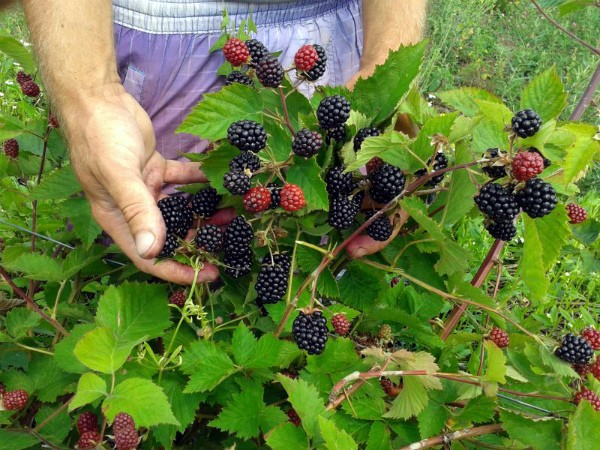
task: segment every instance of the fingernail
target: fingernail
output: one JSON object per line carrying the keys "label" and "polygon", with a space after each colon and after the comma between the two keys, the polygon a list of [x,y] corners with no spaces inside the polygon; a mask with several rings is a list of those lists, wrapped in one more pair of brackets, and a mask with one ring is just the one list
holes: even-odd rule
{"label": "fingernail", "polygon": [[142,231],[135,236],[135,241],[137,253],[142,257],[145,257],[154,243],[156,238],[155,238],[154,234],[149,231]]}
{"label": "fingernail", "polygon": [[366,255],[367,254],[367,250],[363,247],[359,247],[352,252],[352,257],[355,258],[359,258]]}

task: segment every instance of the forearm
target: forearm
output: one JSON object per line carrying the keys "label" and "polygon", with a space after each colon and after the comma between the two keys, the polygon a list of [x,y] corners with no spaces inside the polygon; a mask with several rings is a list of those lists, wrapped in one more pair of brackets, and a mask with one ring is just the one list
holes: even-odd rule
{"label": "forearm", "polygon": [[422,39],[426,17],[426,10],[427,4],[426,0],[368,0],[363,2],[362,22],[363,26],[363,54],[361,60],[361,72],[372,71],[376,65],[384,62],[390,50],[396,50],[402,45],[414,44]]}

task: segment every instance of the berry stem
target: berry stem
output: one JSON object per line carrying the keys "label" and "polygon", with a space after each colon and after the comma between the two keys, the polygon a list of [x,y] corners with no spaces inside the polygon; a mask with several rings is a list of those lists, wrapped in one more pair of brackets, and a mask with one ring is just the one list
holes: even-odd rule
{"label": "berry stem", "polygon": [[492,434],[503,431],[502,424],[489,424],[472,428],[468,428],[453,432],[425,439],[401,448],[400,450],[416,450],[434,447],[444,444],[448,444],[454,441],[488,434]]}
{"label": "berry stem", "polygon": [[296,135],[294,128],[291,123],[288,110],[285,96],[282,87],[279,87],[278,90],[281,100],[284,114],[285,122],[293,137]]}
{"label": "berry stem", "polygon": [[33,429],[37,432],[38,432],[48,423],[64,410],[64,409],[68,407],[74,397],[74,395],[71,396],[71,397],[58,408],[44,420],[40,423]]}

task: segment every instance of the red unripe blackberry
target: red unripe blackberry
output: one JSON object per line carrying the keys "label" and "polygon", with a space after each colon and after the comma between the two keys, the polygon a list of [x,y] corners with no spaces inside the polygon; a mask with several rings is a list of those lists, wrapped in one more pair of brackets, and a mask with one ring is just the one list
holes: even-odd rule
{"label": "red unripe blackberry", "polygon": [[550,214],[555,208],[558,201],[555,191],[551,184],[543,181],[537,178],[534,178],[527,181],[524,188],[517,192],[516,197],[518,203],[522,210],[532,218],[539,218]]}
{"label": "red unripe blackberry", "polygon": [[251,59],[255,62],[268,55],[269,53],[268,49],[266,48],[264,44],[256,39],[250,39],[245,41],[246,46],[250,54]]}
{"label": "red unripe blackberry", "polygon": [[222,248],[224,239],[224,234],[218,226],[208,224],[199,229],[196,235],[195,239],[195,243],[198,248],[206,251],[212,253],[216,253]]}
{"label": "red unripe blackberry", "polygon": [[332,325],[336,333],[341,336],[345,336],[350,332],[351,324],[344,314],[334,314],[331,320]]}
{"label": "red unripe blackberry", "polygon": [[517,232],[516,226],[514,224],[513,220],[508,220],[506,221],[494,221],[490,223],[486,226],[486,229],[493,238],[508,242],[516,236]]}
{"label": "red unripe blackberry", "polygon": [[298,70],[303,71],[308,71],[314,67],[319,57],[317,52],[315,48],[311,45],[304,45],[299,49],[295,55],[294,60],[295,65]]}
{"label": "red unripe blackberry", "polygon": [[96,430],[92,430],[90,431],[86,431],[81,433],[80,437],[76,445],[77,449],[81,450],[86,449],[93,449],[97,447],[101,443],[102,439],[98,431]]}
{"label": "red unripe blackberry", "polygon": [[371,182],[370,194],[373,200],[379,203],[388,203],[403,191],[405,184],[405,178],[401,169],[386,163],[383,163],[380,167],[369,175]]}
{"label": "red unripe blackberry", "polygon": [[345,196],[337,196],[330,199],[328,217],[328,224],[339,230],[344,230],[351,227],[359,211],[359,207],[357,203],[349,199]]}
{"label": "red unripe blackberry", "polygon": [[511,119],[512,129],[519,137],[524,138],[532,136],[538,131],[541,125],[542,121],[540,117],[536,112],[531,109],[527,109],[522,111],[517,112],[515,116]]}
{"label": "red unripe blackberry", "polygon": [[344,97],[340,95],[334,95],[322,99],[317,109],[317,116],[319,124],[322,128],[328,129],[335,128],[343,124],[348,120],[350,113],[350,102]]}
{"label": "red unripe blackberry", "polygon": [[378,333],[378,338],[383,341],[388,342],[386,341],[391,341],[393,337],[393,331],[389,324],[383,324],[380,328],[379,332]]}
{"label": "red unripe blackberry", "polygon": [[226,267],[224,272],[234,278],[239,278],[244,276],[251,272],[253,258],[252,250],[248,247],[241,247],[233,251],[226,250],[223,261],[223,263]]}
{"label": "red unripe blackberry", "polygon": [[283,209],[287,211],[292,212],[296,211],[306,206],[306,202],[303,190],[297,185],[288,183],[284,185],[280,192],[280,205]]}
{"label": "red unripe blackberry", "polygon": [[223,182],[224,188],[228,190],[231,194],[236,195],[243,195],[249,192],[251,187],[250,177],[245,173],[246,172],[233,170],[228,172],[224,175]]}
{"label": "red unripe blackberry", "polygon": [[271,200],[271,196],[270,192],[266,187],[258,186],[250,189],[245,195],[243,199],[243,203],[246,210],[250,212],[257,213],[264,211],[269,208]]}
{"label": "red unripe blackberry", "polygon": [[48,123],[50,127],[56,129],[60,128],[60,125],[56,116],[52,115],[50,115]]}
{"label": "red unripe blackberry", "polygon": [[112,427],[113,431],[115,435],[120,431],[126,429],[135,429],[135,423],[132,417],[128,413],[121,412],[116,415],[113,422]]}
{"label": "red unripe blackberry", "polygon": [[380,380],[380,384],[382,388],[387,395],[391,397],[397,397],[401,391],[401,387],[398,386],[389,379],[384,377],[383,376]]}
{"label": "red unripe blackberry", "polygon": [[255,153],[265,148],[267,139],[267,135],[263,126],[255,121],[247,120],[243,120],[232,123],[228,128],[227,133],[227,138],[230,144],[242,151],[251,151]]}
{"label": "red unripe blackberry", "polygon": [[95,413],[89,412],[84,412],[78,417],[77,422],[77,428],[80,434],[87,432],[94,431],[98,432],[98,419]]}
{"label": "red unripe blackberry", "polygon": [[231,85],[237,83],[249,86],[254,86],[253,80],[246,74],[242,72],[238,71],[233,71],[229,74],[228,74],[225,80],[225,85]]}
{"label": "red unripe blackberry", "polygon": [[499,348],[503,348],[508,347],[510,342],[508,333],[500,328],[493,327],[490,333],[490,340],[496,344]]}
{"label": "red unripe blackberry", "polygon": [[180,290],[171,294],[169,298],[169,303],[170,303],[179,307],[183,307],[186,301],[187,297],[187,296],[184,290]]}
{"label": "red unripe blackberry", "polygon": [[577,204],[573,203],[569,203],[566,207],[567,213],[571,224],[578,224],[584,222],[587,218],[587,213],[585,209],[581,206]]}
{"label": "red unripe blackberry", "polygon": [[[387,215],[383,214],[376,219],[366,228],[366,232],[368,236],[377,241],[386,241],[391,237],[393,232],[393,227]],[[367,219],[368,219],[377,212],[373,211],[367,214]]]}
{"label": "red unripe blackberry", "polygon": [[379,168],[384,162],[381,158],[377,157],[373,157],[367,162],[366,167],[367,174],[371,174],[371,173]]}
{"label": "red unripe blackberry", "polygon": [[284,71],[282,66],[278,59],[272,55],[269,54],[262,58],[256,62],[256,75],[261,84],[265,87],[275,88],[279,86],[284,76]]}
{"label": "red unripe blackberry", "polygon": [[38,84],[33,81],[25,81],[21,86],[22,93],[27,96],[33,98],[37,97],[40,93],[40,89],[38,85]]}
{"label": "red unripe blackberry", "polygon": [[227,61],[229,62],[234,66],[239,66],[249,61],[250,55],[249,51],[245,43],[239,39],[235,38],[230,38],[225,44],[223,48],[223,53]]}
{"label": "red unripe blackberry", "polygon": [[29,75],[22,71],[19,71],[17,74],[16,79],[19,85],[21,85],[26,82],[31,81],[34,79]]}
{"label": "red unripe blackberry", "polygon": [[575,395],[574,402],[577,406],[582,400],[588,401],[593,407],[595,411],[600,411],[600,397],[590,390],[584,387],[582,387],[580,391]]}
{"label": "red unripe blackberry", "polygon": [[328,339],[327,320],[323,315],[321,311],[316,311],[311,314],[307,314],[301,311],[294,321],[292,329],[294,339],[297,345],[301,350],[305,350],[311,355],[320,354],[325,350],[325,346]]}
{"label": "red unripe blackberry", "polygon": [[586,378],[589,373],[591,373],[591,367],[593,366],[586,364],[573,364],[572,366],[575,371],[583,378]]}
{"label": "red unripe blackberry", "polygon": [[191,207],[193,213],[202,218],[209,218],[213,216],[222,197],[217,192],[215,188],[211,187],[207,187],[197,192],[192,198]]}
{"label": "red unripe blackberry", "polygon": [[317,53],[318,58],[314,66],[308,71],[302,74],[307,80],[311,81],[315,81],[321,77],[325,73],[326,67],[327,58],[325,50],[322,46],[315,44],[314,43],[313,47]]}
{"label": "red unripe blackberry", "polygon": [[4,393],[2,398],[5,410],[14,411],[23,409],[27,404],[29,397],[27,391],[20,389],[22,390],[8,391]]}
{"label": "red unripe blackberry", "polygon": [[301,426],[301,420],[297,413],[294,409],[290,409],[287,413],[288,417],[288,421],[295,425],[297,427]]}
{"label": "red unripe blackberry", "polygon": [[305,128],[298,131],[292,142],[292,149],[295,154],[301,157],[308,158],[318,153],[323,144],[322,136],[317,132]]}
{"label": "red unripe blackberry", "polygon": [[592,364],[587,366],[589,369],[589,373],[591,373],[596,379],[600,380],[600,360],[598,357]]}
{"label": "red unripe blackberry", "polygon": [[519,205],[516,198],[509,189],[503,187],[499,184],[495,183],[488,183],[481,187],[480,191],[474,198],[476,204],[480,211],[494,221],[509,221],[515,218],[520,211]]}
{"label": "red unripe blackberry", "polygon": [[594,353],[594,351],[588,342],[582,338],[570,333],[566,335],[561,344],[555,351],[555,355],[559,358],[567,362],[574,364],[588,364]]}
{"label": "red unripe blackberry", "polygon": [[359,130],[354,138],[353,143],[354,152],[358,152],[360,149],[364,140],[370,137],[375,137],[381,135],[380,131],[376,128],[363,128]]}
{"label": "red unripe blackberry", "polygon": [[589,343],[593,350],[600,350],[600,331],[594,329],[590,327],[585,328],[581,334],[581,337]]}
{"label": "red unripe blackberry", "polygon": [[15,159],[18,157],[19,151],[19,145],[17,140],[15,139],[9,139],[4,142],[3,146],[4,152],[5,153],[7,157]]}
{"label": "red unripe blackberry", "polygon": [[535,177],[544,171],[544,161],[540,153],[524,151],[516,154],[512,163],[512,173],[514,178],[519,181],[525,181]]}
{"label": "red unripe blackberry", "polygon": [[252,174],[260,169],[260,160],[258,156],[251,152],[242,152],[237,156],[232,159],[229,164],[230,171],[244,171],[249,170]]}
{"label": "red unripe blackberry", "polygon": [[230,253],[240,248],[248,247],[250,244],[254,236],[252,226],[241,216],[236,216],[227,227],[225,231],[225,251]]}
{"label": "red unripe blackberry", "polygon": [[482,163],[481,167],[483,172],[487,174],[490,178],[495,179],[501,178],[507,175],[505,165],[505,161],[506,153],[497,148],[489,148],[483,156],[486,159],[491,160],[486,162]]}
{"label": "red unripe blackberry", "polygon": [[137,448],[139,440],[138,432],[133,428],[123,428],[116,431],[114,431],[115,436],[116,450],[133,450]]}

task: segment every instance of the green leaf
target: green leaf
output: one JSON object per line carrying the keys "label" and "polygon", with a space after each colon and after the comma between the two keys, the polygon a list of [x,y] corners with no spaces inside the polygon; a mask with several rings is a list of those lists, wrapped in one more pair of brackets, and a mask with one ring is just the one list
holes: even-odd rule
{"label": "green leaf", "polygon": [[508,133],[504,132],[504,127],[495,122],[483,120],[474,127],[473,132],[473,146],[472,150],[478,154],[484,154],[488,148],[499,148],[504,149],[508,148]]}
{"label": "green leaf", "polygon": [[410,144],[411,154],[412,157],[407,158],[407,165],[401,168],[412,172],[425,167],[434,153],[434,147],[431,142],[434,135],[439,134],[447,137],[450,134],[452,126],[459,113],[449,113],[436,116],[428,120],[420,130],[416,139]]}
{"label": "green leaf", "polygon": [[5,324],[6,330],[13,338],[18,339],[26,336],[28,332],[39,325],[41,321],[41,317],[33,311],[26,308],[14,308],[6,314]]}
{"label": "green leaf", "polygon": [[443,102],[466,115],[467,116],[473,117],[480,112],[480,106],[477,100],[483,100],[488,102],[492,102],[502,104],[502,100],[498,97],[482,89],[469,87],[465,87],[461,88],[437,93],[436,94]]}
{"label": "green leaf", "polygon": [[93,370],[108,374],[112,374],[122,366],[126,360],[135,344],[119,342],[115,334],[111,329],[105,327],[103,328],[97,328],[85,334],[75,346],[74,353],[81,363]]}
{"label": "green leaf", "polygon": [[64,371],[71,373],[82,374],[88,370],[76,357],[74,353],[74,350],[77,343],[84,335],[95,328],[93,324],[77,324],[70,332],[71,334],[67,337],[62,339],[55,347],[55,351],[54,358],[58,366]]}
{"label": "green leaf", "polygon": [[560,129],[568,131],[575,137],[574,141],[566,150],[566,156],[564,160],[564,168],[563,183],[566,184],[577,181],[583,177],[600,151],[600,142],[594,138],[597,131],[591,124],[569,123]]}
{"label": "green leaf", "polygon": [[586,401],[582,401],[578,406],[576,411],[571,417],[568,426],[567,443],[566,450],[596,450],[597,446],[600,441],[600,413],[596,412],[590,403]]}
{"label": "green leaf", "polygon": [[427,406],[418,416],[419,429],[422,439],[424,439],[440,434],[444,427],[449,414],[448,410],[442,405],[434,401],[430,401]]}
{"label": "green leaf", "polygon": [[328,450],[347,450],[358,449],[357,445],[350,435],[344,431],[339,429],[330,421],[319,415],[318,419],[321,435],[324,440]]}
{"label": "green leaf", "polygon": [[324,352],[320,355],[308,355],[307,360],[306,371],[313,373],[330,374],[338,372],[350,371],[360,362],[360,358],[356,353],[354,345],[351,340],[344,338],[337,338],[337,339],[329,341]]}
{"label": "green leaf", "polygon": [[[369,310],[374,307],[373,302],[377,297],[380,289],[380,276],[378,271],[357,262],[351,262],[346,267],[346,271],[339,281],[340,296],[344,304],[359,310]],[[365,286],[369,286],[369,289],[364,289]]]}
{"label": "green leaf", "polygon": [[174,416],[166,396],[161,388],[148,379],[138,378],[129,378],[116,386],[112,393],[103,403],[103,410],[108,420],[112,422],[117,413],[124,412],[130,414],[138,427],[149,427],[160,424],[167,424],[180,425]]}
{"label": "green leaf", "polygon": [[413,46],[402,47],[398,50],[390,52],[385,63],[376,67],[373,75],[368,78],[358,80],[350,97],[352,108],[362,113],[370,119],[376,127],[392,115],[399,105],[402,99],[408,92],[412,82],[418,73],[428,41],[424,40]]}
{"label": "green leaf", "polygon": [[69,406],[69,411],[73,411],[75,409],[93,402],[99,398],[108,395],[106,382],[96,374],[92,373],[84,373],[81,377],[78,383],[76,392]]}
{"label": "green leaf", "polygon": [[[561,448],[562,434],[562,421],[554,419],[533,420],[512,412],[505,410],[501,410],[500,415],[503,429],[507,432],[510,438],[521,442],[526,446],[536,450],[557,450]],[[586,440],[593,437],[586,433]],[[588,448],[595,448],[595,444]],[[570,425],[574,422],[572,417]]]}
{"label": "green leaf", "polygon": [[508,124],[510,124],[513,116],[513,113],[505,104],[494,101],[492,101],[477,99],[476,102],[479,107],[481,114],[488,120],[494,122],[499,126],[504,127]]}
{"label": "green leaf", "polygon": [[241,322],[240,322],[234,332],[232,340],[233,355],[237,364],[244,365],[250,358],[256,349],[256,339],[251,331]]}
{"label": "green leaf", "polygon": [[24,429],[22,433],[9,431],[0,428],[0,450],[20,450],[29,448],[39,443],[38,439],[30,434],[26,434]]}
{"label": "green leaf", "polygon": [[63,277],[67,279],[72,277],[89,265],[101,258],[104,254],[104,249],[100,245],[88,250],[88,249],[82,247],[78,247],[71,251],[69,253],[65,259],[63,265]]}
{"label": "green leaf", "polygon": [[395,398],[389,411],[382,416],[385,417],[395,419],[408,419],[411,417],[419,415],[426,407],[429,400],[425,388],[422,383],[418,380],[416,376],[408,376],[403,378],[403,388],[397,397]]}
{"label": "green leaf", "polygon": [[211,186],[215,188],[220,194],[231,195],[223,186],[223,177],[229,170],[229,162],[236,156],[240,154],[238,149],[227,143],[223,143],[216,148],[208,153],[201,163],[201,169],[203,172],[211,182]]}
{"label": "green leaf", "polygon": [[567,94],[554,66],[535,77],[524,89],[521,95],[520,109],[525,109],[530,108],[534,110],[539,114],[543,121],[548,121],[559,116],[566,105]]}
{"label": "green leaf", "polygon": [[34,384],[37,398],[43,402],[54,402],[57,397],[61,396],[73,391],[75,382],[78,376],[60,370],[58,364],[53,357],[38,354],[33,359],[29,367],[29,374]]}
{"label": "green leaf", "polygon": [[525,242],[523,250],[523,255],[519,270],[522,279],[529,292],[529,296],[533,301],[542,302],[546,300],[546,295],[550,282],[546,275],[542,239],[534,220],[524,216],[525,234],[524,236]]}
{"label": "green leaf", "polygon": [[391,450],[392,448],[390,437],[390,432],[384,423],[380,422],[374,422],[371,426],[367,443],[366,450]]}
{"label": "green leaf", "polygon": [[308,450],[311,448],[306,435],[301,427],[297,427],[289,422],[285,422],[265,435],[267,445],[274,450]]}
{"label": "green leaf", "polygon": [[35,416],[35,420],[37,424],[46,423],[39,432],[44,438],[60,447],[60,445],[70,433],[71,427],[71,421],[66,410],[57,411],[60,405],[51,406],[47,405],[41,408]]}
{"label": "green leaf", "polygon": [[271,406],[266,406],[263,401],[264,391],[262,385],[255,383],[246,386],[240,394],[234,394],[231,401],[225,406],[217,418],[209,423],[212,426],[217,427],[222,430],[234,433],[241,439],[249,439],[258,436],[261,432],[266,433],[271,429],[287,420],[285,414],[278,408]]}
{"label": "green leaf", "polygon": [[328,210],[328,199],[325,182],[320,177],[320,168],[314,158],[307,159],[295,157],[293,166],[290,167],[287,174],[286,181],[289,183],[298,185],[303,190],[307,205],[305,211],[321,210]]}
{"label": "green leaf", "polygon": [[36,72],[36,65],[32,54],[23,44],[16,39],[5,33],[0,33],[0,50],[8,56],[18,62],[22,66],[24,71],[31,74]]}
{"label": "green leaf", "polygon": [[415,158],[408,152],[409,138],[404,134],[396,131],[392,131],[375,137],[370,137],[364,141],[359,150],[354,161],[347,165],[347,171],[354,171],[365,165],[372,157],[378,157],[382,159],[386,162],[395,166],[404,168],[408,166],[408,161]]}
{"label": "green leaf", "polygon": [[188,384],[185,389],[185,393],[202,392],[212,390],[228,377],[236,371],[233,362],[225,352],[218,348],[214,342],[210,341],[198,341],[189,346],[183,354],[183,363],[182,368],[183,372],[191,376]]}
{"label": "green leaf", "polygon": [[95,240],[101,233],[102,229],[93,218],[89,201],[85,198],[71,198],[64,202],[63,202],[61,207],[64,209],[64,214],[68,216],[73,225],[73,232],[83,243],[86,249],[88,248],[93,244]]}
{"label": "green leaf", "polygon": [[542,257],[545,271],[550,270],[561,255],[561,250],[568,241],[571,236],[571,230],[568,224],[568,218],[564,204],[558,204],[555,209],[551,214],[534,220],[525,216],[526,226],[535,227],[543,249],[543,255]]}
{"label": "green leaf", "polygon": [[[445,207],[442,216],[441,223],[445,226],[449,226],[453,225],[465,216],[473,207],[473,197],[477,189],[475,185],[471,180],[469,172],[466,169],[453,171],[451,175],[451,180],[448,188],[449,190],[445,200]],[[467,162],[473,159],[466,145],[457,145],[455,155],[455,164],[459,165]]]}
{"label": "green leaf", "polygon": [[57,260],[45,255],[36,253],[23,253],[11,261],[5,261],[6,266],[13,271],[18,272],[23,272],[25,277],[35,280],[50,281],[59,282],[63,280],[61,265]]}
{"label": "green leaf", "polygon": [[235,82],[230,86],[226,86],[217,92],[205,95],[203,99],[192,111],[175,132],[193,134],[209,140],[217,140],[227,137],[227,128],[233,123],[240,120],[249,120],[260,121],[262,115],[263,103],[259,93],[253,88]]}
{"label": "green leaf", "polygon": [[41,183],[32,189],[32,198],[39,200],[51,200],[49,199],[60,200],[65,199],[82,190],[78,182],[71,166],[65,166],[45,175]]}
{"label": "green leaf", "polygon": [[489,340],[485,340],[484,343],[487,362],[487,368],[484,379],[500,383],[506,383],[505,374],[506,376],[506,358],[503,352],[496,344]]}
{"label": "green leaf", "polygon": [[477,424],[484,423],[490,420],[494,417],[497,403],[495,398],[484,396],[480,396],[470,400],[455,418],[455,428],[467,427],[471,424]]}
{"label": "green leaf", "polygon": [[293,380],[278,373],[277,378],[287,392],[289,401],[297,412],[302,421],[302,426],[310,437],[317,436],[317,419],[320,415],[324,415],[326,411],[323,400],[319,396],[315,387],[300,379]]}

